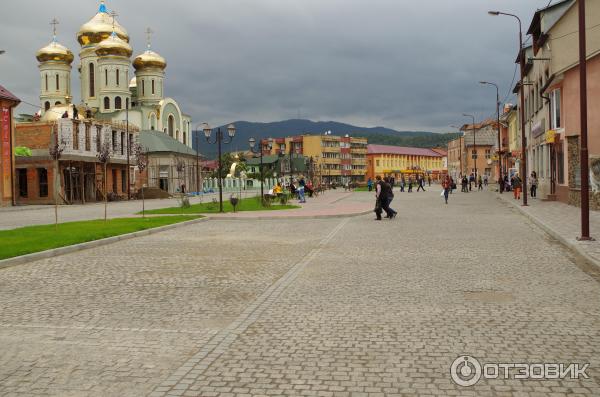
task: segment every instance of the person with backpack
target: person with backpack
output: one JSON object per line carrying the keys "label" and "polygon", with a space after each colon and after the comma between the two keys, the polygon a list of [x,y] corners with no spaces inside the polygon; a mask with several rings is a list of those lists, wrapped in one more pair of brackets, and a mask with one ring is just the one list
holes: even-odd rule
{"label": "person with backpack", "polygon": [[516,172],[511,181],[511,184],[513,188],[514,194],[514,199],[515,199],[519,200],[521,195],[522,180],[520,178],[518,172],[517,174]]}
{"label": "person with backpack", "polygon": [[443,194],[444,194],[445,204],[448,204],[448,201],[449,193],[451,189],[452,185],[452,181],[448,174],[446,175],[442,182]]}

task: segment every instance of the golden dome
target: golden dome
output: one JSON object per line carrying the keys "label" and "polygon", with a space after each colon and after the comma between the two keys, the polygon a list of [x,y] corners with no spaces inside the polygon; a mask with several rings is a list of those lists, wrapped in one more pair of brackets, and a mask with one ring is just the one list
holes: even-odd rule
{"label": "golden dome", "polygon": [[122,39],[114,32],[110,37],[100,42],[97,46],[95,51],[98,56],[106,56],[110,55],[117,56],[121,56],[129,58],[132,54],[132,48],[127,42]]}
{"label": "golden dome", "polygon": [[[97,44],[110,37],[113,30],[113,18],[107,11],[103,1],[98,12],[90,21],[82,25],[77,35],[77,39],[82,46],[86,46],[92,44]],[[129,37],[127,31],[114,20],[114,31],[124,41],[129,42]]]}
{"label": "golden dome", "polygon": [[[52,122],[61,119],[66,110],[70,120],[74,119],[73,118],[73,105],[69,104],[70,105],[66,105],[62,104],[64,105],[59,105],[53,106],[49,109],[45,111],[43,116],[41,117],[40,121],[45,122]],[[78,109],[78,120],[85,120],[80,109]]]}
{"label": "golden dome", "polygon": [[143,53],[139,55],[134,59],[133,63],[134,69],[140,69],[154,67],[159,68],[164,70],[166,68],[167,64],[165,59],[157,53],[148,49]]}
{"label": "golden dome", "polygon": [[137,79],[138,78],[134,77],[130,80],[129,84],[129,88],[133,88],[137,87]]}
{"label": "golden dome", "polygon": [[70,64],[73,62],[74,58],[73,53],[69,49],[55,41],[52,41],[51,43],[37,51],[36,57],[39,62],[46,62],[50,61],[63,62]]}

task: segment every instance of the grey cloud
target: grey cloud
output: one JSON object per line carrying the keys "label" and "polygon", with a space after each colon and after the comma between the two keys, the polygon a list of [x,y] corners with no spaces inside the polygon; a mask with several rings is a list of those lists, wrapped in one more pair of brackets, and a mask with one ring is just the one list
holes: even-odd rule
{"label": "grey cloud", "polygon": [[[417,1],[395,0],[205,0],[201,1],[107,0],[107,6],[119,13],[118,21],[129,31],[135,54],[145,49],[144,29],[150,25],[155,32],[152,47],[168,60],[166,93],[175,98],[196,122],[207,121],[218,124],[234,120],[269,121],[296,117],[299,110],[303,117],[319,120],[330,119],[369,126],[382,125],[393,128],[448,131],[448,125],[462,123],[462,112],[471,112],[482,118],[492,114],[495,94],[490,87],[480,87],[477,82],[483,79],[500,83],[503,98],[513,77],[517,35],[516,22],[509,18],[487,16],[486,10],[499,8],[520,15],[527,25],[535,8],[545,6],[549,0],[427,0]],[[93,16],[99,1],[56,0],[53,5],[56,15],[48,13],[39,0],[21,0],[3,3],[0,18],[0,37],[11,39],[2,45],[8,52],[0,57],[1,83],[27,101],[37,103],[39,83],[35,51],[51,40],[49,21],[54,15],[60,19],[59,40],[77,53],[79,48],[75,36],[79,26]],[[76,100],[80,96],[75,60],[72,89]],[[31,107],[21,106],[21,112],[34,112]]]}

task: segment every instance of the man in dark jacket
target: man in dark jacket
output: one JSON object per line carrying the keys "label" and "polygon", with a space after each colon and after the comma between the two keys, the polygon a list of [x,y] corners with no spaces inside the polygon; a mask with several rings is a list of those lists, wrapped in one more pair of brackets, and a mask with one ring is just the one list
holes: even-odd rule
{"label": "man in dark jacket", "polygon": [[376,220],[381,220],[381,216],[382,210],[386,212],[387,216],[385,217],[392,219],[397,215],[397,212],[389,207],[390,202],[393,197],[393,192],[391,186],[386,182],[382,180],[380,176],[377,176],[376,179],[376,207],[375,211],[377,216]]}

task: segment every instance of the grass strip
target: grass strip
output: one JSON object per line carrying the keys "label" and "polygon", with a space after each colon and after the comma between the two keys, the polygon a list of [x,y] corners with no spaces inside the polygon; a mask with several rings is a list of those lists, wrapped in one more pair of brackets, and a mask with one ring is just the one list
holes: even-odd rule
{"label": "grass strip", "polygon": [[[190,214],[213,213],[219,213],[219,202],[210,202],[194,204],[187,208],[173,207],[151,210],[147,210],[145,214]],[[269,206],[262,206],[259,199],[255,198],[247,198],[240,201],[236,208],[236,212],[247,211],[262,211],[295,209],[302,207],[288,204],[283,205],[274,203]],[[233,207],[228,199],[224,199],[223,204],[224,212],[233,212]]]}
{"label": "grass strip", "polygon": [[166,216],[162,217],[134,218],[118,218],[105,220],[95,220],[61,223],[55,228],[55,224],[31,226],[9,230],[0,230],[0,259],[4,259],[42,251],[101,239],[187,221],[199,218],[196,216]]}

